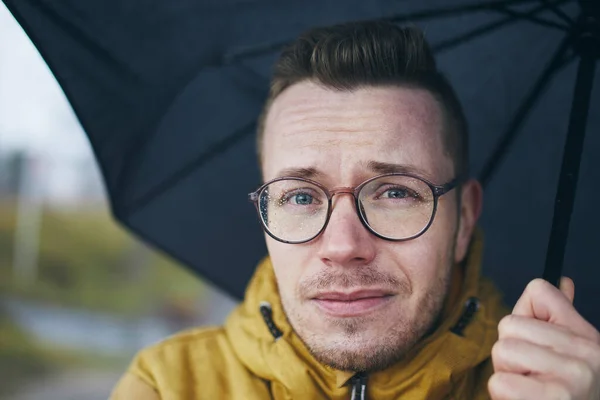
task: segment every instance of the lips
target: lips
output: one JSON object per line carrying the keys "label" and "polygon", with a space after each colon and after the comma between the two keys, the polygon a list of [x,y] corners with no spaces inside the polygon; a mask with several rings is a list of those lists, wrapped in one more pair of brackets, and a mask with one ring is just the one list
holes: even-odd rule
{"label": "lips", "polygon": [[352,317],[367,314],[389,303],[392,298],[391,293],[381,290],[362,290],[348,293],[340,292],[331,292],[321,293],[317,295],[312,299],[320,310],[331,316],[338,317]]}

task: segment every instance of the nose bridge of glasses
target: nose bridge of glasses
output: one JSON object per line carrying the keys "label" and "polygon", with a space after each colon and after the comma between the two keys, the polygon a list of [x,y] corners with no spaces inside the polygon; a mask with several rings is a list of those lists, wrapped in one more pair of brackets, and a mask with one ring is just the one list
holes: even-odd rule
{"label": "nose bridge of glasses", "polygon": [[334,200],[334,196],[339,195],[346,194],[352,196],[352,200],[353,204],[354,202],[357,198],[357,196],[356,189],[351,187],[338,187],[329,191],[330,200],[331,206],[329,210],[329,212],[330,216],[333,212],[334,207],[335,209],[333,198]]}
{"label": "nose bridge of glasses", "polygon": [[334,196],[340,194],[349,194],[356,198],[356,189],[351,187],[339,187],[333,189],[329,191],[330,198],[333,199]]}

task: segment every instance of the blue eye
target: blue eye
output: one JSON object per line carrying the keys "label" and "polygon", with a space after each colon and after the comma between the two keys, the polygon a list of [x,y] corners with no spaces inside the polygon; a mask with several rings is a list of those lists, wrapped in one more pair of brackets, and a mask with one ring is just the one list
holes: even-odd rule
{"label": "blue eye", "polygon": [[298,209],[302,208],[311,209],[311,210],[322,205],[324,196],[309,188],[299,188],[282,194],[279,198],[278,202],[281,207],[285,206],[294,207]]}
{"label": "blue eye", "polygon": [[400,199],[404,198],[411,197],[409,193],[405,190],[399,189],[391,189],[384,192],[386,193],[388,198]]}
{"label": "blue eye", "polygon": [[291,199],[292,203],[298,205],[309,205],[313,203],[313,198],[311,195],[304,193],[300,193],[292,196]]}

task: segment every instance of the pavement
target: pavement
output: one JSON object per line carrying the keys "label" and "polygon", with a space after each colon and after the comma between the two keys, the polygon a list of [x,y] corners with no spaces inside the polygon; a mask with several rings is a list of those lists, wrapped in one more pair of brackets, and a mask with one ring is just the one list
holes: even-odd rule
{"label": "pavement", "polygon": [[14,395],[7,398],[6,400],[107,400],[109,394],[121,375],[121,372],[87,371],[76,371],[55,376],[51,376],[28,385],[20,390]]}

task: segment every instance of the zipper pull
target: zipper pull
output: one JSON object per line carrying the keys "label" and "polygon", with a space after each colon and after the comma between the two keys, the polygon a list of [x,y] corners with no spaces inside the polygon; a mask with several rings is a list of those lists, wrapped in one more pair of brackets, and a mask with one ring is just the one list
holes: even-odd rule
{"label": "zipper pull", "polygon": [[367,375],[361,372],[354,375],[351,380],[352,383],[351,400],[367,400],[366,394],[367,388]]}

